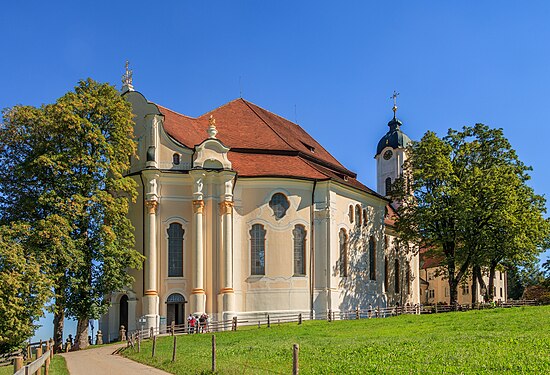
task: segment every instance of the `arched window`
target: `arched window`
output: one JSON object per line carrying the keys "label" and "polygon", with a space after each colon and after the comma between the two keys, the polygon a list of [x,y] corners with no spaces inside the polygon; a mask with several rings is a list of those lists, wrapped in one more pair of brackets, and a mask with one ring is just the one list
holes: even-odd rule
{"label": "arched window", "polygon": [[275,218],[278,220],[285,216],[285,215],[287,211],[290,206],[289,202],[287,198],[284,194],[280,193],[275,193],[272,197],[269,203],[269,205],[273,211]]}
{"label": "arched window", "polygon": [[356,205],[355,208],[356,226],[361,226],[362,218],[362,214],[361,207],[360,205]]}
{"label": "arched window", "polygon": [[368,221],[367,214],[367,209],[363,209],[363,225],[366,226],[367,226]]}
{"label": "arched window", "polygon": [[388,290],[388,282],[389,264],[387,256],[385,257],[384,266],[384,286],[386,293]]}
{"label": "arched window", "polygon": [[394,283],[395,293],[399,293],[400,289],[399,285],[400,281],[399,274],[399,260],[397,259],[395,259],[394,270]]}
{"label": "arched window", "polygon": [[179,165],[180,163],[180,155],[178,153],[174,153],[173,156],[173,164],[175,165]]}
{"label": "arched window", "polygon": [[168,277],[183,277],[183,243],[184,231],[180,223],[171,223],[167,231],[168,233]]}
{"label": "arched window", "polygon": [[340,256],[340,274],[343,278],[348,276],[348,237],[345,229],[341,229],[339,233]]}
{"label": "arched window", "polygon": [[370,280],[376,280],[376,243],[373,236],[372,235],[369,239],[369,270]]}
{"label": "arched window", "polygon": [[306,237],[306,231],[304,225],[296,225],[293,231],[294,241],[294,275],[306,275],[305,259]]}
{"label": "arched window", "polygon": [[385,195],[388,196],[391,194],[391,186],[392,182],[390,177],[387,177],[385,181],[385,191],[386,191]]}
{"label": "arched window", "polygon": [[265,238],[266,232],[262,224],[254,224],[250,230],[251,242],[251,275],[265,275]]}
{"label": "arched window", "polygon": [[350,205],[349,208],[348,214],[350,223],[353,223],[354,221],[354,210],[353,205]]}

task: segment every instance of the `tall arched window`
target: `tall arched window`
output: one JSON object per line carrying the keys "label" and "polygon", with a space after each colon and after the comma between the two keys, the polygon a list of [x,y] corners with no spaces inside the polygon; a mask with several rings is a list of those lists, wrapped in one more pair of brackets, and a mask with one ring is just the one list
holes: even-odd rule
{"label": "tall arched window", "polygon": [[399,293],[400,289],[399,283],[400,285],[399,270],[399,260],[397,259],[395,259],[394,270],[394,283],[395,293]]}
{"label": "tall arched window", "polygon": [[389,264],[387,256],[385,257],[384,266],[384,286],[386,293],[388,290],[388,282]]}
{"label": "tall arched window", "polygon": [[353,223],[354,221],[354,210],[353,205],[350,205],[349,208],[348,214],[350,223]]}
{"label": "tall arched window", "polygon": [[348,237],[345,229],[341,229],[339,233],[340,256],[340,274],[343,278],[348,276]]}
{"label": "tall arched window", "polygon": [[391,194],[391,186],[392,182],[390,177],[387,177],[385,181],[385,191],[386,191],[385,195],[388,196]]}
{"label": "tall arched window", "polygon": [[360,227],[362,220],[362,214],[361,207],[360,205],[356,205],[355,208],[356,226]]}
{"label": "tall arched window", "polygon": [[251,242],[251,275],[265,275],[265,238],[266,232],[262,224],[254,224],[250,230]]}
{"label": "tall arched window", "polygon": [[294,253],[294,275],[306,275],[305,259],[306,237],[306,231],[304,225],[296,225],[293,231]]}
{"label": "tall arched window", "polygon": [[184,231],[180,223],[171,223],[167,231],[168,233],[168,277],[183,277],[183,245]]}
{"label": "tall arched window", "polygon": [[367,209],[363,209],[363,225],[366,226],[367,226],[368,221],[367,214]]}
{"label": "tall arched window", "polygon": [[376,280],[376,244],[375,240],[373,236],[372,235],[369,239],[369,270],[370,280]]}

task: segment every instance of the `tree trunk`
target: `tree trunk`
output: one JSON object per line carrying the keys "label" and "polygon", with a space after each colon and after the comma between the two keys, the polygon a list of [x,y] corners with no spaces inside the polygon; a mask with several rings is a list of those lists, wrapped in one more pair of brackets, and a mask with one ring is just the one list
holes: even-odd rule
{"label": "tree trunk", "polygon": [[477,284],[478,286],[477,279],[477,275],[475,271],[476,267],[478,267],[479,266],[474,266],[472,272],[472,280],[471,291],[472,295],[471,300],[472,304],[472,308],[474,308],[478,301]]}
{"label": "tree trunk", "polygon": [[85,317],[87,318],[79,318],[77,326],[77,330],[75,340],[75,350],[79,350],[87,348],[89,345],[88,336],[88,332],[89,318]]}
{"label": "tree trunk", "polygon": [[487,287],[483,279],[483,278],[480,265],[474,268],[474,269],[476,273],[478,281],[479,281],[480,287],[481,290],[485,289],[484,298],[484,302],[487,302],[488,300]]}
{"label": "tree trunk", "polygon": [[489,276],[489,282],[488,293],[490,301],[493,301],[495,296],[494,289],[494,283],[497,263],[495,262],[491,262]]}
{"label": "tree trunk", "polygon": [[54,335],[53,333],[54,341],[54,353],[58,353],[62,352],[63,341],[64,319],[65,316],[63,307],[58,305],[62,304],[56,300],[56,304],[53,323],[54,325]]}

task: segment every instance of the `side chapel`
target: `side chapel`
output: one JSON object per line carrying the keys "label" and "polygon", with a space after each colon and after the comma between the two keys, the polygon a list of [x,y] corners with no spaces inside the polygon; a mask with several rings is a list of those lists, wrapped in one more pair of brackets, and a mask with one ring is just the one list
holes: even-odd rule
{"label": "side chapel", "polygon": [[135,228],[136,247],[146,258],[143,270],[128,270],[136,280],[128,290],[111,293],[111,307],[100,323],[105,337],[116,338],[121,324],[129,330],[184,323],[187,314],[207,313],[213,321],[230,319],[234,316],[245,319],[301,313],[307,316],[324,315],[329,309],[335,312],[420,302],[418,255],[401,250],[392,230],[394,211],[386,192],[390,184],[400,175],[409,138],[400,130],[402,123],[394,116],[376,149],[377,173],[377,191],[371,190],[298,125],[241,98],[234,100],[194,119],[149,101],[132,87],[132,72],[126,68],[121,95],[133,105],[137,157],[132,159],[129,174],[137,182],[139,197],[128,213]]}

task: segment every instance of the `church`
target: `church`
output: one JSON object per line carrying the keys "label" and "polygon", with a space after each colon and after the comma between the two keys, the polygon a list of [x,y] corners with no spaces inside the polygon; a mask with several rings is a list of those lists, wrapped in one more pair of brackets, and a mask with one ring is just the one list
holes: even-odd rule
{"label": "church", "polygon": [[300,126],[242,98],[236,99],[198,117],[190,117],[149,101],[132,86],[131,71],[127,70],[123,78],[122,96],[133,106],[137,155],[132,159],[129,174],[137,183],[139,196],[128,213],[135,229],[136,248],[145,256],[143,270],[129,270],[136,281],[126,290],[110,294],[111,306],[100,322],[104,337],[116,338],[121,324],[130,330],[184,323],[186,315],[207,313],[213,321],[227,320],[235,316],[245,320],[301,313],[305,316],[325,316],[329,310],[336,312],[416,303],[420,303],[419,255],[400,247],[393,230],[394,210],[386,193],[392,182],[400,175],[409,138],[400,130],[402,123],[394,116],[376,149],[377,190],[373,190],[361,183],[356,174],[346,168]]}

